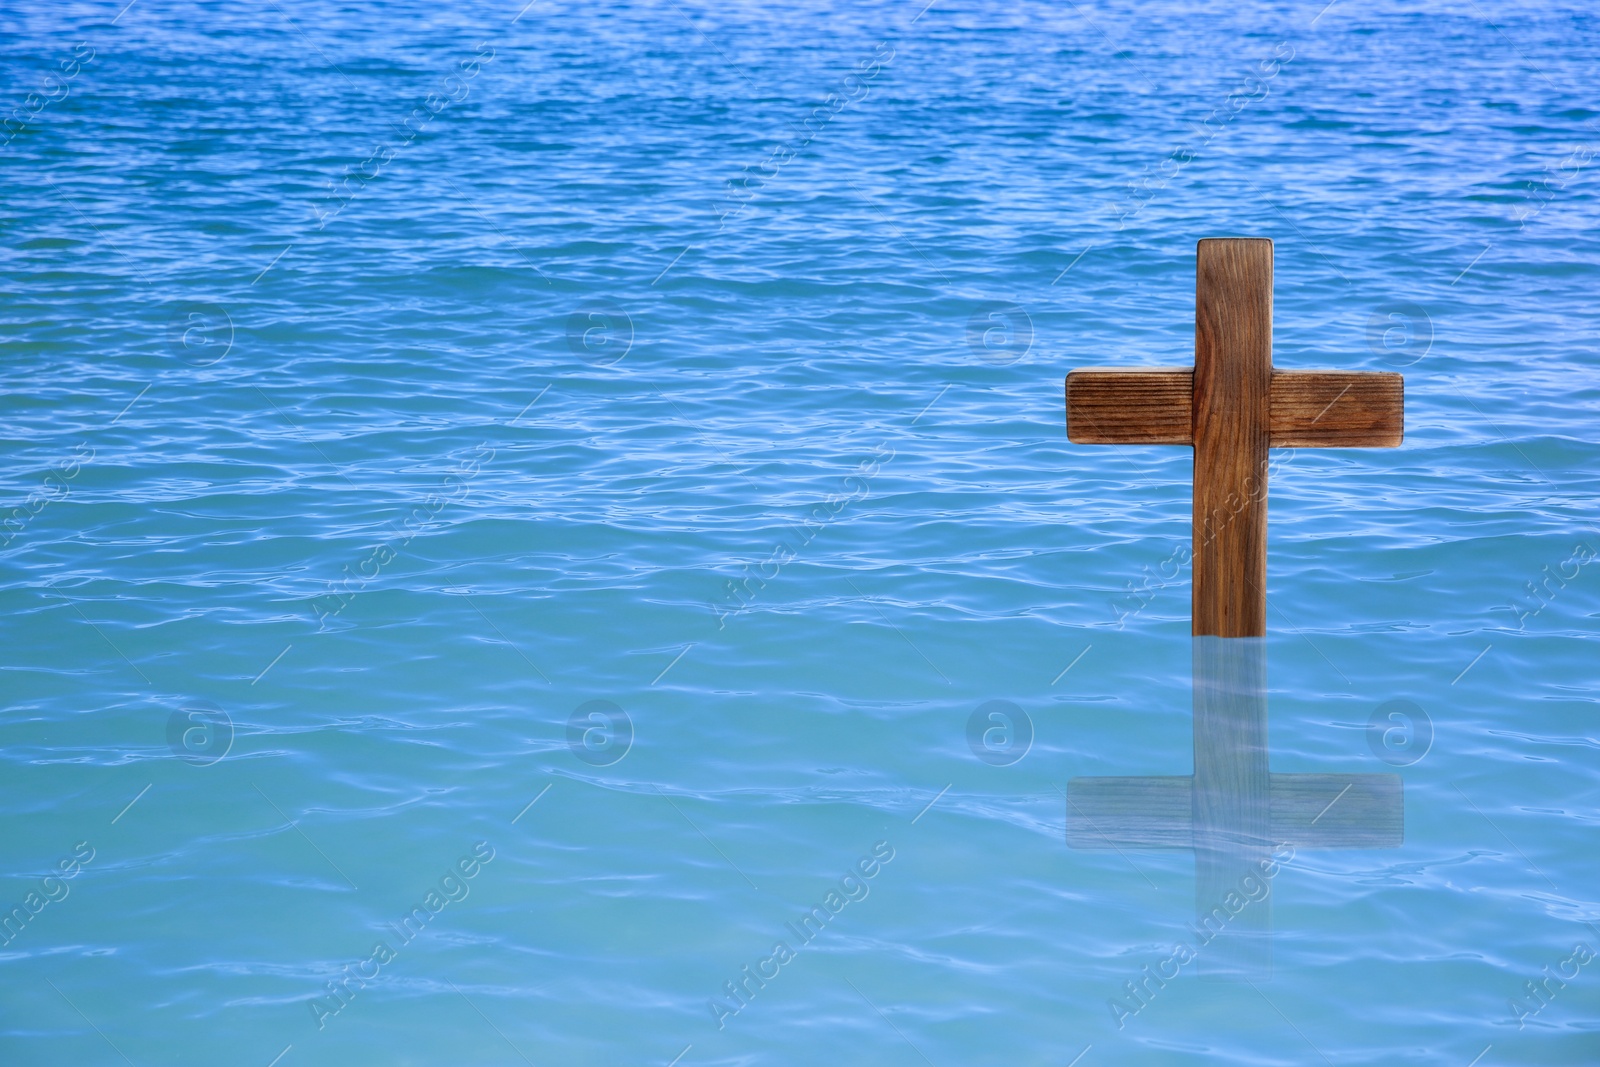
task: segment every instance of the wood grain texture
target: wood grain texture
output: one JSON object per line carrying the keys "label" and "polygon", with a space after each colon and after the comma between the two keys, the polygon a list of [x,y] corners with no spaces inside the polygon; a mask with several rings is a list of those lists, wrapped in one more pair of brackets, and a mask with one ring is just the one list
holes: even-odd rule
{"label": "wood grain texture", "polygon": [[1265,635],[1266,543],[1266,476],[1269,445],[1273,263],[1273,243],[1267,239],[1224,238],[1200,240],[1197,247],[1196,308],[1196,355],[1193,390],[1194,497],[1192,634],[1250,638]]}
{"label": "wood grain texture", "polygon": [[1403,375],[1392,372],[1277,371],[1272,376],[1270,386],[1270,447],[1396,447],[1402,443],[1404,420]]}
{"label": "wood grain texture", "polygon": [[1191,443],[1193,380],[1192,369],[1141,368],[1124,370],[1080,369],[1068,373],[1065,384],[1068,439],[1077,444],[1142,444],[1187,445]]}

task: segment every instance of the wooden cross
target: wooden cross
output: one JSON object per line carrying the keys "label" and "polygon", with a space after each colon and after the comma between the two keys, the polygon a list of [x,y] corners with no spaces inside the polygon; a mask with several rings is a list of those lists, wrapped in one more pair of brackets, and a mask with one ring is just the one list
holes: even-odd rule
{"label": "wooden cross", "polygon": [[1266,634],[1267,450],[1272,447],[1396,447],[1403,436],[1403,377],[1392,372],[1274,371],[1271,356],[1273,245],[1269,239],[1215,238],[1197,242],[1195,363],[1193,369],[1078,369],[1066,376],[1067,436],[1074,443],[1192,445],[1194,449],[1192,632],[1197,636],[1254,637]]}
{"label": "wooden cross", "polygon": [[1067,790],[1067,839],[1076,848],[1185,848],[1196,852],[1196,943],[1212,944],[1206,930],[1229,931],[1232,949],[1205,949],[1202,971],[1248,970],[1264,954],[1270,923],[1269,897],[1235,911],[1224,904],[1263,880],[1261,871],[1273,848],[1396,848],[1404,837],[1402,781],[1394,774],[1275,774],[1269,771],[1265,675],[1267,462],[1271,447],[1398,447],[1403,436],[1403,378],[1397,373],[1274,371],[1271,360],[1273,245],[1266,239],[1202,239],[1197,245],[1195,365],[1192,369],[1074,370],[1066,378],[1067,436],[1075,443],[1193,445],[1193,568],[1194,774],[1186,776],[1074,778]]}

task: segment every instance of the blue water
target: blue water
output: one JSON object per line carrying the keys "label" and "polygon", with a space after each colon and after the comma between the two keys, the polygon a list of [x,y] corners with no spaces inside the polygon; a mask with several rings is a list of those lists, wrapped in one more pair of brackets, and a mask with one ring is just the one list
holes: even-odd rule
{"label": "blue water", "polygon": [[[115,0],[0,10],[0,351],[5,356],[1,832],[0,1063],[9,1064],[936,1064],[1579,1064],[1599,1061],[1600,937],[1595,633],[1600,604],[1597,166],[1600,23],[1585,5],[1176,4],[971,2],[856,5],[234,4]],[[1195,762],[1189,622],[1189,449],[1069,446],[1060,383],[1071,368],[1191,362],[1195,241],[1224,234],[1276,241],[1276,365],[1404,372],[1407,440],[1398,450],[1276,452],[1271,485],[1267,754],[1275,774],[1399,774],[1403,844],[1293,852],[1247,919],[1271,955],[1229,976],[1206,953],[1136,1001],[1126,989],[1193,939],[1198,877],[1192,849],[1068,847],[1065,790],[1088,776],[1187,776]]]}

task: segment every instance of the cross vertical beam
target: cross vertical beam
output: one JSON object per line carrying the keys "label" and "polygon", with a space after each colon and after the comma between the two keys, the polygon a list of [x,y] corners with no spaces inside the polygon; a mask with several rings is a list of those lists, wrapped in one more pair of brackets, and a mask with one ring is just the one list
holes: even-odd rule
{"label": "cross vertical beam", "polygon": [[1271,419],[1273,244],[1267,239],[1225,238],[1198,241],[1196,287],[1196,343],[1192,406],[1194,458],[1193,557],[1193,633],[1226,637],[1257,637],[1266,633],[1267,471]]}

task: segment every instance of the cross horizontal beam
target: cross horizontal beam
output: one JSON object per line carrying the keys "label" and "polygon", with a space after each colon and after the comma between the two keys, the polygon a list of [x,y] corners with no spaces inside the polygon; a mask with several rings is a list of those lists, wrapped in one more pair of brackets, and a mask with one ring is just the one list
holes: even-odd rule
{"label": "cross horizontal beam", "polygon": [[[1268,444],[1276,448],[1325,447],[1396,447],[1402,443],[1404,420],[1403,375],[1394,372],[1272,371],[1269,386]],[[1068,440],[1082,444],[1192,445],[1194,441],[1193,415],[1193,371],[1185,368],[1093,369],[1075,369],[1065,378]]]}

